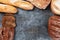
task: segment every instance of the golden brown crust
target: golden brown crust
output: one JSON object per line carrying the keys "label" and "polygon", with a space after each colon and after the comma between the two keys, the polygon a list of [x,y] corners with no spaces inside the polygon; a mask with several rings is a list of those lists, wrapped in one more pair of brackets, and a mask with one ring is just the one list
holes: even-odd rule
{"label": "golden brown crust", "polygon": [[0,12],[9,13],[10,14],[11,13],[15,14],[17,11],[18,10],[14,7],[9,5],[1,4],[0,5]]}
{"label": "golden brown crust", "polygon": [[12,5],[23,9],[26,10],[32,10],[34,7],[32,4],[26,1],[20,0],[9,0],[3,1],[5,0],[0,0],[1,3]]}
{"label": "golden brown crust", "polygon": [[46,7],[50,4],[51,0],[26,0],[30,2],[35,6],[40,9],[46,9]]}
{"label": "golden brown crust", "polygon": [[32,10],[34,7],[32,4],[26,1],[18,1],[20,2],[15,2],[13,5],[23,9],[26,10]]}

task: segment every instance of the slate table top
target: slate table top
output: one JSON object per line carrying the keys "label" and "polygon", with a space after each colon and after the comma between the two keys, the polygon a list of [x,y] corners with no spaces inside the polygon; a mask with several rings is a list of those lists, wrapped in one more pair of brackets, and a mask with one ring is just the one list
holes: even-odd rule
{"label": "slate table top", "polygon": [[[23,10],[18,8],[18,12],[19,13],[15,14],[16,19],[16,23],[17,25],[15,29],[15,35],[14,40],[50,40],[50,38],[48,34],[48,29],[47,31],[48,27],[48,21],[49,17],[51,17],[53,15],[50,9],[50,7],[46,8],[48,9],[43,10],[37,9],[39,8],[34,8],[34,10],[28,11]],[[0,14],[0,25],[1,27],[2,16],[5,14]]]}

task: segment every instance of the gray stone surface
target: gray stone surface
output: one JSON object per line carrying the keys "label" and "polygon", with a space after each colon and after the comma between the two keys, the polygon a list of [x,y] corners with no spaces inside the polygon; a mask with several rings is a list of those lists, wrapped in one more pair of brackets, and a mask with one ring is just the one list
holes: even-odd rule
{"label": "gray stone surface", "polygon": [[[30,11],[25,11],[21,9],[18,9],[19,12],[15,15],[16,19],[16,23],[17,25],[15,31],[15,36],[14,40],[50,40],[50,38],[48,34],[47,27],[48,29],[48,20],[51,15],[52,17],[52,14],[49,7],[45,10],[41,10],[36,8],[34,10]],[[1,20],[1,19],[3,15],[4,14],[0,14],[0,22]],[[1,21],[0,23],[1,25]]]}

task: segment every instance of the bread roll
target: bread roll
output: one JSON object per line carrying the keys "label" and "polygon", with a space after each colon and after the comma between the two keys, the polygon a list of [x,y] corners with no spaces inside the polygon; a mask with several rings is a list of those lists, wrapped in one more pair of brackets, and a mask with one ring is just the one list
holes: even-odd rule
{"label": "bread roll", "polygon": [[50,36],[52,39],[56,39],[56,40],[60,38],[60,16],[54,16],[50,17],[48,25],[48,32]]}
{"label": "bread roll", "polygon": [[54,14],[60,15],[60,0],[52,0],[51,5],[51,9]]}

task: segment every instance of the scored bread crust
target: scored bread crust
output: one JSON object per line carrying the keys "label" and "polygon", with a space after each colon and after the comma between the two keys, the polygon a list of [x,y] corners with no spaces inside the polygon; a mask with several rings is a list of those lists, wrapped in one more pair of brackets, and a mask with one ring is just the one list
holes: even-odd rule
{"label": "scored bread crust", "polygon": [[26,10],[32,10],[34,7],[31,3],[26,1],[20,0],[7,0],[3,1],[5,0],[0,0],[0,4],[1,3],[12,5],[20,8]]}
{"label": "scored bread crust", "polygon": [[60,37],[60,16],[52,16],[51,18],[50,16],[48,23],[49,21],[48,26],[48,32],[51,38],[54,39],[59,39]]}
{"label": "scored bread crust", "polygon": [[18,10],[14,7],[10,5],[0,4],[0,12],[9,13],[13,13],[14,15],[17,11]]}

